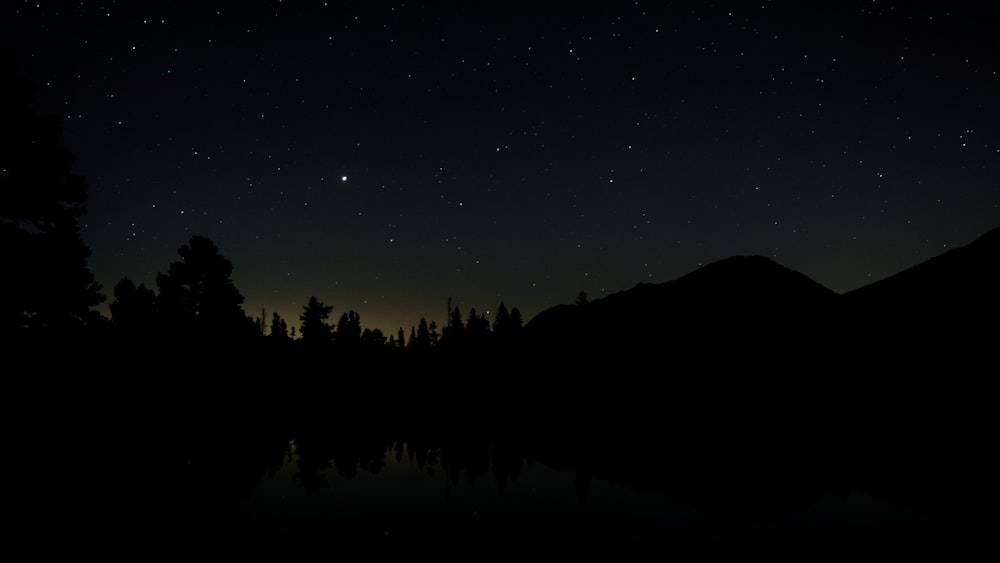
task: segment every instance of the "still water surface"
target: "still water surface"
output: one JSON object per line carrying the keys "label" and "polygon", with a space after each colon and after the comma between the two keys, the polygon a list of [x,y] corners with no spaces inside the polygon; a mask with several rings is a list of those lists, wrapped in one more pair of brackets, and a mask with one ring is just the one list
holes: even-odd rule
{"label": "still water surface", "polygon": [[276,471],[266,471],[238,510],[241,528],[279,534],[327,536],[377,535],[463,536],[476,535],[516,536],[661,537],[686,540],[736,540],[760,542],[785,542],[890,544],[954,539],[950,532],[931,522],[860,491],[822,497],[801,509],[767,522],[734,522],[716,517],[697,507],[661,494],[644,494],[602,478],[553,468],[536,461],[491,459],[481,472],[443,464],[435,450],[411,452],[407,443],[391,444],[375,462],[343,465],[332,461],[315,474],[305,475],[295,440],[290,442],[282,464]]}

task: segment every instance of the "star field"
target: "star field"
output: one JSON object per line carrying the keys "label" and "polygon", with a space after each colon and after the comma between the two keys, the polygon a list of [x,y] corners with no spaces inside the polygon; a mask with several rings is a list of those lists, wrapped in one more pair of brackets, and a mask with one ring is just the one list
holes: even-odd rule
{"label": "star field", "polygon": [[1000,40],[973,2],[924,7],[881,1],[839,2],[824,6],[790,2],[621,2],[589,7],[454,4],[273,1],[267,2],[13,2],[3,8],[3,46],[37,88],[37,110],[59,116],[64,138],[90,188],[82,236],[92,251],[90,266],[107,295],[122,275],[151,286],[193,234],[207,235],[234,264],[233,278],[250,315],[276,311],[293,324],[312,294],[334,307],[333,317],[354,308],[366,327],[406,331],[422,317],[443,323],[449,296],[460,309],[488,312],[503,301],[529,318],[550,305],[572,302],[580,289],[595,297],[643,282],[666,282],[709,262],[737,254],[763,254],[841,293],[875,281],[973,239],[1000,223]]}

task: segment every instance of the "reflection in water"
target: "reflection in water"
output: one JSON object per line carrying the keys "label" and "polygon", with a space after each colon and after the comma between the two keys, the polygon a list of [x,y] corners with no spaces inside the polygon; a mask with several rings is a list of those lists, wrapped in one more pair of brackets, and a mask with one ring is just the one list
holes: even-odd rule
{"label": "reflection in water", "polygon": [[[600,535],[659,534],[675,520],[683,520],[695,529],[704,527],[707,534],[722,524],[689,507],[675,501],[640,496],[605,481],[593,487],[586,502],[578,500],[575,474],[520,460],[515,464],[502,457],[491,458],[489,449],[478,452],[484,456],[465,457],[473,464],[448,463],[460,457],[444,448],[412,448],[406,443],[394,443],[384,450],[388,463],[376,473],[331,467],[321,472],[327,486],[319,490],[311,489],[312,477],[303,480],[300,454],[293,440],[285,465],[272,477],[265,476],[240,509],[241,522],[264,531],[295,534],[366,535]],[[491,471],[495,479],[483,478]],[[491,459],[505,461],[491,464]]]}
{"label": "reflection in water", "polygon": [[642,494],[589,473],[560,470],[512,454],[501,447],[455,447],[389,442],[376,449],[340,448],[321,463],[294,439],[289,445],[283,466],[276,472],[265,474],[239,509],[240,525],[256,534],[329,536],[386,535],[456,536],[469,535],[522,536],[653,536],[689,540],[807,541],[812,542],[891,542],[950,538],[947,533],[928,522],[867,495],[851,493],[843,497],[828,496],[802,510],[766,524],[737,523],[714,517],[702,510],[662,494]]}

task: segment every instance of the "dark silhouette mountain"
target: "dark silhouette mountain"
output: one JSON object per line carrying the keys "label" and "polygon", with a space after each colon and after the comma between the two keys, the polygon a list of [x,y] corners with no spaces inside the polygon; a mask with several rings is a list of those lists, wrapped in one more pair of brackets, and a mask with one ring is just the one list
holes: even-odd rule
{"label": "dark silhouette mountain", "polygon": [[918,345],[922,353],[946,354],[945,361],[955,361],[960,356],[982,350],[998,337],[997,319],[1000,306],[1000,227],[988,232],[966,246],[956,248],[892,276],[844,294],[845,310],[851,314],[861,349],[872,348],[866,345],[912,348]]}
{"label": "dark silhouette mountain", "polygon": [[737,256],[712,263],[675,280],[659,284],[642,284],[597,300],[555,306],[540,313],[525,326],[526,340],[538,351],[553,352],[560,362],[578,356],[591,357],[595,354],[666,355],[676,361],[706,359],[706,354],[740,363],[752,360],[830,356],[838,370],[853,363],[861,356],[889,362],[907,361],[903,349],[920,348],[921,354],[933,353],[951,362],[970,352],[982,351],[997,332],[995,321],[1000,305],[1000,229],[993,229],[968,245],[947,252],[893,276],[840,296],[800,273],[760,256]]}
{"label": "dark silhouette mountain", "polygon": [[559,305],[541,312],[524,327],[529,344],[541,349],[590,355],[600,350],[617,354],[627,349],[630,353],[668,355],[675,359],[697,359],[709,348],[718,351],[723,344],[732,350],[757,355],[763,350],[771,350],[777,355],[800,354],[802,346],[811,347],[820,340],[818,332],[824,328],[821,322],[832,309],[838,294],[803,275],[762,256],[737,256],[710,264],[678,279],[660,284],[639,284],[631,289],[577,305]]}
{"label": "dark silhouette mountain", "polygon": [[995,310],[1000,301],[1000,228],[993,228],[968,245],[950,250],[901,272],[844,294],[850,300],[876,310],[897,310],[932,307],[943,312],[962,313],[955,305],[968,305]]}
{"label": "dark silhouette mountain", "polygon": [[983,366],[994,362],[991,356],[1000,332],[996,321],[1000,312],[1000,230],[993,229],[966,246],[951,250],[897,274],[844,294],[839,321],[847,338],[844,343],[854,359],[887,373],[936,370],[958,374],[979,374]]}

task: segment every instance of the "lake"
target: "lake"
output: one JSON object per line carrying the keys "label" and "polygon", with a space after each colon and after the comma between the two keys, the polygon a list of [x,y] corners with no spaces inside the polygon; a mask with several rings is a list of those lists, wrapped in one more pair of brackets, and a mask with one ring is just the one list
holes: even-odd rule
{"label": "lake", "polygon": [[[12,446],[32,469],[15,489],[22,522],[62,537],[73,531],[102,546],[118,537],[150,537],[151,541],[212,540],[251,546],[265,539],[374,537],[645,538],[700,542],[892,545],[968,543],[991,534],[983,492],[996,478],[983,437],[989,427],[969,417],[927,415],[920,401],[892,410],[839,409],[836,418],[810,404],[780,411],[762,409],[757,402],[739,411],[715,398],[684,408],[681,400],[651,394],[615,408],[585,400],[520,402],[442,401],[446,394],[415,396],[401,392],[331,393],[324,388],[240,395],[223,388],[211,394],[185,391],[172,397],[146,386],[155,402],[119,402],[100,410],[65,393],[33,410],[38,421],[64,420],[65,425],[40,424]],[[374,403],[357,397],[389,397]]]}
{"label": "lake", "polygon": [[774,518],[727,519],[710,513],[706,509],[661,493],[645,492],[585,472],[554,468],[542,462],[512,456],[509,450],[494,453],[489,446],[454,449],[419,446],[398,442],[368,449],[368,456],[342,455],[334,445],[329,450],[335,457],[322,461],[304,459],[295,440],[289,440],[279,467],[260,468],[260,478],[238,509],[239,526],[255,535],[302,536],[385,536],[652,537],[689,541],[732,541],[823,544],[897,544],[956,540],[956,535],[941,526],[862,491],[822,495],[801,507]]}

